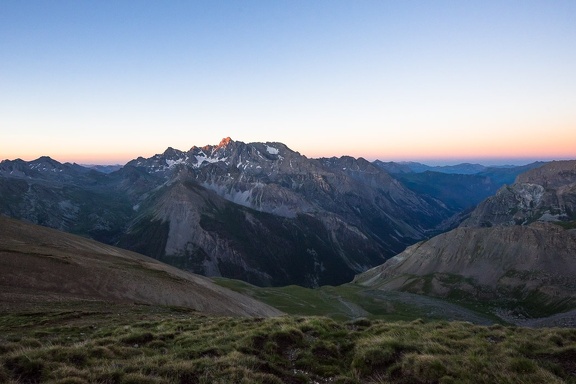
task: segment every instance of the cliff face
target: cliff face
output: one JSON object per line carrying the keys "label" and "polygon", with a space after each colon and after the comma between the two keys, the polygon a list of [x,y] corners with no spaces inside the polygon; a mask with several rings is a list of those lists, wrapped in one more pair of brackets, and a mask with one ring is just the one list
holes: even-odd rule
{"label": "cliff face", "polygon": [[461,296],[475,300],[490,300],[493,305],[498,304],[519,306],[535,314],[548,313],[573,308],[576,304],[576,235],[574,209],[576,193],[576,161],[554,162],[519,176],[513,185],[504,187],[494,196],[484,201],[460,227],[408,248],[382,265],[356,276],[355,281],[360,284],[386,290],[403,290],[437,296],[457,298]]}

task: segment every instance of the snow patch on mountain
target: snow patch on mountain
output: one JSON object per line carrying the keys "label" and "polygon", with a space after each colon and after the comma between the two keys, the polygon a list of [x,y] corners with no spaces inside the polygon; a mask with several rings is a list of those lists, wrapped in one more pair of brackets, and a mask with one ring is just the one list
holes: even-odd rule
{"label": "snow patch on mountain", "polygon": [[279,151],[277,148],[266,145],[266,149],[269,154],[278,155]]}
{"label": "snow patch on mountain", "polygon": [[165,161],[169,168],[171,168],[176,165],[184,163],[188,160],[188,157],[184,158],[182,158],[174,160],[166,159]]}
{"label": "snow patch on mountain", "polygon": [[197,168],[199,168],[204,165],[204,163],[210,164],[212,163],[216,163],[222,161],[222,162],[226,162],[228,158],[226,157],[220,159],[212,157],[208,157],[203,153],[202,153],[198,155],[195,155],[197,162],[194,166]]}

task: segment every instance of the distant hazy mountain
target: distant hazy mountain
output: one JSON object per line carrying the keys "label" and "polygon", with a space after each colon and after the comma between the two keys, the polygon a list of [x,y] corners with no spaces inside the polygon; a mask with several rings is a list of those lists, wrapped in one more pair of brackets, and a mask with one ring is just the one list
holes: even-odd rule
{"label": "distant hazy mountain", "polygon": [[123,166],[119,164],[113,165],[99,165],[89,164],[87,165],[83,165],[84,167],[95,170],[99,172],[106,173],[106,174],[117,171],[118,170],[122,168]]}
{"label": "distant hazy mountain", "polygon": [[561,161],[548,163],[518,176],[516,182],[509,186],[502,187],[497,193],[480,204],[460,227],[410,247],[382,265],[357,276],[355,281],[364,285],[387,290],[401,290],[444,297],[488,301],[494,306],[512,310],[519,314],[539,316],[574,308],[576,307],[576,161]]}
{"label": "distant hazy mountain", "polygon": [[145,304],[168,305],[191,308],[204,313],[232,316],[272,316],[282,314],[275,309],[255,300],[220,287],[203,277],[191,274],[144,256],[74,235],[0,216],[0,301],[37,302],[72,300],[97,300]]}
{"label": "distant hazy mountain", "polygon": [[384,162],[377,160],[372,163],[392,174],[405,173],[420,173],[428,171],[451,174],[476,174],[487,170],[488,167],[478,164],[464,163],[455,165],[439,166],[431,166],[416,162]]}
{"label": "distant hazy mountain", "polygon": [[413,192],[384,171],[365,160],[348,157],[325,159],[309,159],[279,143],[244,143],[226,138],[217,146],[194,147],[185,152],[171,148],[150,158],[136,158],[117,171],[106,174],[74,164],[61,164],[49,158],[41,158],[32,162],[17,160],[0,162],[0,212],[36,223],[83,235],[140,252],[202,274],[238,278],[260,285],[298,284],[308,286],[348,282],[357,273],[382,262],[420,239],[454,212],[436,199]]}
{"label": "distant hazy mountain", "polygon": [[472,174],[462,173],[450,173],[435,171],[396,173],[392,175],[411,190],[424,196],[428,196],[441,201],[455,213],[475,207],[480,202],[493,194],[505,184],[512,184],[518,175],[529,170],[542,166],[543,162],[538,162],[527,165],[503,167],[486,167],[480,172]]}

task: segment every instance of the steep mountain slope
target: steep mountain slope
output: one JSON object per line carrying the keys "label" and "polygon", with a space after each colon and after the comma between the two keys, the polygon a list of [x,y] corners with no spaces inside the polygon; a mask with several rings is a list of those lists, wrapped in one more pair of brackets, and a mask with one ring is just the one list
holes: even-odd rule
{"label": "steep mountain slope", "polygon": [[144,256],[73,235],[0,216],[0,300],[9,301],[98,300],[117,302],[131,302],[188,307],[206,313],[239,316],[267,316],[280,315],[279,311],[255,300],[216,285],[206,278],[191,274]]}
{"label": "steep mountain slope", "polygon": [[[303,214],[292,219],[254,210],[225,200],[213,192],[188,181],[177,181],[161,189],[151,198],[150,207],[140,208],[144,213],[121,239],[120,245],[148,253],[152,256],[178,266],[210,276],[224,276],[240,279],[262,285],[279,285],[294,284],[309,285],[334,284],[353,277],[354,270],[364,269],[380,257],[381,250],[344,222],[334,217],[330,228],[324,227],[329,218],[323,221],[309,214]],[[355,256],[349,260],[342,258],[341,254]]]}
{"label": "steep mountain slope", "polygon": [[576,230],[565,230],[559,226],[548,223],[539,223],[528,226],[481,228],[459,228],[437,236],[426,242],[414,245],[385,263],[356,277],[355,282],[363,285],[386,290],[400,290],[421,294],[458,299],[468,299],[484,301],[491,301],[491,305],[517,309],[521,312],[533,316],[542,316],[576,307]]}
{"label": "steep mountain slope", "polygon": [[459,228],[412,246],[382,265],[357,276],[354,281],[363,285],[386,290],[402,290],[438,296],[476,300],[490,300],[491,304],[513,309],[532,316],[546,315],[576,307],[576,230],[574,226],[576,218],[574,207],[576,192],[576,160],[550,163],[520,175],[513,185],[501,188],[495,196],[485,200]]}

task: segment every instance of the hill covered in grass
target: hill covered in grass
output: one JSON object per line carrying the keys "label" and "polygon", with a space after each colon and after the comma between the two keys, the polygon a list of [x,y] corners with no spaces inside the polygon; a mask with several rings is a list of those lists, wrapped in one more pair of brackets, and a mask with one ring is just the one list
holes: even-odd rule
{"label": "hill covered in grass", "polygon": [[535,329],[497,325],[483,326],[462,322],[435,321],[387,322],[380,320],[357,319],[352,321],[337,321],[324,317],[287,316],[270,318],[254,318],[207,316],[184,308],[134,305],[113,305],[96,301],[88,303],[64,303],[38,306],[33,310],[21,307],[0,313],[0,382],[9,383],[324,383],[576,383],[576,329]]}
{"label": "hill covered in grass", "polygon": [[272,316],[282,314],[277,310],[250,298],[216,285],[207,278],[183,271],[142,255],[117,248],[78,236],[0,216],[0,305],[8,306],[26,302],[35,303],[86,300],[96,300],[121,303],[139,303],[153,305],[175,305],[213,314],[236,316]]}

